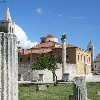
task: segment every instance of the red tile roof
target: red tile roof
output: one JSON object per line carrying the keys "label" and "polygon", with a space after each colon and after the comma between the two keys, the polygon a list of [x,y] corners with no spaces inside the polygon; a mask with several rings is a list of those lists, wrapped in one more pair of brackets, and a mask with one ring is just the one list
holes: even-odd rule
{"label": "red tile roof", "polygon": [[41,38],[53,38],[55,37],[50,34],[47,35]]}
{"label": "red tile roof", "polygon": [[[55,42],[48,42],[44,43],[41,43],[35,46],[31,49],[25,50],[21,50],[20,53],[23,54],[36,53],[40,54],[43,53],[47,53],[51,51],[53,50],[51,49],[58,48],[62,48],[61,44],[59,44]],[[67,43],[66,48],[74,47],[76,46],[70,45],[72,44],[68,44]]]}
{"label": "red tile roof", "polygon": [[48,48],[55,47],[55,44],[58,44],[55,42],[44,42],[46,43],[41,43],[33,47],[34,48]]}
{"label": "red tile roof", "polygon": [[67,43],[66,48],[75,47],[77,47],[70,44],[68,44]]}

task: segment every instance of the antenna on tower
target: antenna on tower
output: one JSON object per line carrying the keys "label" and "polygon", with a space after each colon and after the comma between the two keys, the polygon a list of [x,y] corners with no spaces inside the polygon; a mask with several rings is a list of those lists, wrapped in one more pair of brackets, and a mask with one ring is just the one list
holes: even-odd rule
{"label": "antenna on tower", "polygon": [[9,2],[7,2],[7,8],[9,6]]}

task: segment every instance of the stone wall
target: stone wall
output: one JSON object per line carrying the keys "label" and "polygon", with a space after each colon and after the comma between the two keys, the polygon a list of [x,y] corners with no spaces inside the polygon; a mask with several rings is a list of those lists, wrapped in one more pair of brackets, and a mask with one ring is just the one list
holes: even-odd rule
{"label": "stone wall", "polygon": [[19,77],[19,80],[22,81],[31,81],[33,79],[32,75],[33,77],[33,72],[31,66],[31,64],[27,63],[21,63],[18,68],[18,72],[19,76],[21,75],[21,77]]}
{"label": "stone wall", "polygon": [[[39,81],[41,77],[42,78],[44,79],[41,79],[45,82],[49,82],[53,81],[53,76],[52,71],[46,69],[44,70],[32,70],[31,65],[27,63],[22,63],[24,64],[19,64],[18,70],[18,74],[22,75],[21,76],[19,80],[22,81],[28,81],[35,80]],[[69,73],[70,75],[69,76],[69,80],[72,80],[76,75],[76,65],[74,64],[68,64],[67,62],[65,69],[65,73]],[[58,68],[55,72],[57,76],[57,79],[60,80],[62,79],[62,64],[58,63],[57,64]]]}
{"label": "stone wall", "polygon": [[0,65],[1,69],[0,74],[0,100],[18,100],[18,58],[17,43],[17,37],[13,34],[0,32]]}

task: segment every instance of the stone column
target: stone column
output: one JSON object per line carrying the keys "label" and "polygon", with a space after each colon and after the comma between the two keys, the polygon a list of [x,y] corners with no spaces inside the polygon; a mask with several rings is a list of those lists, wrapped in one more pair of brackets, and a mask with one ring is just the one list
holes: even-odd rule
{"label": "stone column", "polygon": [[63,80],[63,76],[65,72],[66,62],[66,36],[64,32],[61,39],[62,43],[62,78]]}
{"label": "stone column", "polygon": [[0,100],[18,100],[18,57],[17,44],[17,40],[16,35],[13,34],[0,32],[0,65],[1,69],[0,76],[0,93],[1,95]]}

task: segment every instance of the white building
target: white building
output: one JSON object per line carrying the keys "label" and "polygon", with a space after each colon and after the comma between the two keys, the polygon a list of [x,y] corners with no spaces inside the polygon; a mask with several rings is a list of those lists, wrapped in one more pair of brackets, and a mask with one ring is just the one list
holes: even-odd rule
{"label": "white building", "polygon": [[12,21],[10,14],[9,8],[7,6],[7,8],[4,20],[0,20],[0,26],[2,26],[6,28],[7,29],[7,33],[14,33],[15,29],[15,22]]}

